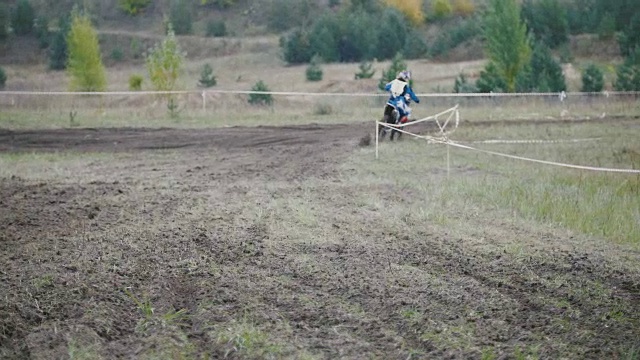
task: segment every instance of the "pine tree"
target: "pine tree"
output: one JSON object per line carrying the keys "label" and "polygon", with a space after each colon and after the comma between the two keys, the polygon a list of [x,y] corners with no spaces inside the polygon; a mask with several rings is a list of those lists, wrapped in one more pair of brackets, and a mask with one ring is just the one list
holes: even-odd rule
{"label": "pine tree", "polygon": [[202,87],[208,88],[216,85],[217,84],[217,80],[214,74],[213,75],[213,70],[210,64],[205,64],[202,69],[201,74],[199,81],[199,85]]}
{"label": "pine tree", "polygon": [[582,85],[581,92],[601,92],[604,87],[604,78],[602,70],[597,66],[591,63],[584,71],[582,74]]}
{"label": "pine tree", "polygon": [[4,3],[0,3],[0,41],[4,40],[8,37],[10,20],[9,11],[8,6]]}
{"label": "pine tree", "polygon": [[71,28],[67,36],[68,55],[67,66],[67,71],[71,77],[70,88],[73,91],[104,91],[106,87],[106,78],[104,66],[102,62],[97,34],[92,25],[88,16],[74,13],[72,17]]}
{"label": "pine tree", "polygon": [[531,48],[528,39],[526,26],[520,17],[520,8],[515,0],[489,0],[488,8],[485,17],[484,26],[485,50],[491,62],[496,66],[498,73],[504,80],[507,92],[514,92],[516,88],[516,79],[518,75],[525,67],[528,63],[531,55]]}
{"label": "pine tree", "polygon": [[12,17],[12,26],[15,34],[20,35],[25,35],[30,34],[33,30],[34,23],[35,19],[35,12],[28,0],[20,0],[17,4]]}
{"label": "pine tree", "polygon": [[396,78],[397,74],[402,71],[406,69],[406,63],[401,53],[397,53],[395,57],[394,57],[390,66],[387,70],[383,71],[382,77],[380,80],[378,85],[379,89],[383,90],[386,84]]}
{"label": "pine tree", "polygon": [[51,44],[49,50],[49,68],[52,70],[62,70],[66,68],[68,56],[67,37],[71,23],[67,17],[58,18],[58,30],[53,33]]}

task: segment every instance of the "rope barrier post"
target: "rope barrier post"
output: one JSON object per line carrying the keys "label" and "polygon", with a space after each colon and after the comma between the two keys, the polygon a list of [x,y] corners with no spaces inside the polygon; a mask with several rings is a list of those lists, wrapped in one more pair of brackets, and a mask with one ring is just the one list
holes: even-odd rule
{"label": "rope barrier post", "polygon": [[375,155],[376,161],[379,157],[378,151],[379,133],[378,128],[379,126],[377,120],[375,123],[376,126],[375,131],[376,144],[375,145]]}
{"label": "rope barrier post", "polygon": [[447,139],[447,145],[446,143],[447,151],[447,177],[449,180],[450,176],[450,143]]}

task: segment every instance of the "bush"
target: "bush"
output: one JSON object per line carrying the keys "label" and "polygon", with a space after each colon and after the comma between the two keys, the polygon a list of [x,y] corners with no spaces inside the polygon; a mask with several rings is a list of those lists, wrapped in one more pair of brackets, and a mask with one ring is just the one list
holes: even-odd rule
{"label": "bush", "polygon": [[355,75],[355,79],[367,79],[372,78],[376,71],[372,69],[372,63],[367,61],[364,61],[360,63],[359,67],[359,71]]}
{"label": "bush", "polygon": [[110,54],[110,58],[115,61],[118,62],[123,60],[124,58],[124,54],[121,48],[113,48]]}
{"label": "bush", "polygon": [[192,34],[193,30],[193,21],[191,9],[190,4],[187,0],[172,0],[170,10],[170,20],[173,30],[176,35],[183,35]]}
{"label": "bush", "polygon": [[601,92],[604,87],[604,78],[603,73],[600,68],[593,64],[591,64],[582,72],[582,85],[581,92]]}
{"label": "bush", "polygon": [[118,4],[121,10],[122,10],[128,14],[133,16],[137,15],[143,11],[151,2],[151,0],[118,0]]}
{"label": "bush", "polygon": [[307,81],[321,81],[323,77],[323,71],[320,65],[321,61],[321,60],[318,56],[314,56],[311,61],[309,66],[307,68],[305,73]]}
{"label": "bush", "polygon": [[396,78],[397,74],[402,71],[406,69],[406,63],[401,53],[398,53],[393,59],[390,66],[387,70],[383,71],[382,77],[380,80],[378,85],[379,89],[384,90],[385,85],[389,82]]}
{"label": "bush", "polygon": [[20,35],[25,35],[30,34],[33,30],[34,23],[35,19],[35,12],[28,0],[20,0],[16,5],[12,18],[12,26],[15,34]]}
{"label": "bush", "polygon": [[462,71],[455,80],[453,91],[455,93],[475,93],[477,90],[474,84],[468,82],[466,75]]}
{"label": "bush", "polygon": [[202,69],[199,81],[199,86],[207,88],[215,86],[217,84],[217,80],[213,73],[213,70],[210,64],[205,64]]}
{"label": "bush", "polygon": [[436,0],[432,3],[432,7],[433,17],[437,19],[442,19],[448,17],[452,14],[453,10],[453,8],[449,0]]}
{"label": "bush", "polygon": [[136,74],[130,76],[128,81],[129,85],[129,89],[132,91],[139,91],[142,89],[143,77],[143,76]]}
{"label": "bush", "polygon": [[6,83],[7,77],[7,76],[4,69],[1,66],[0,68],[0,89],[4,88]]}
{"label": "bush", "polygon": [[207,37],[223,37],[227,35],[227,31],[225,22],[223,21],[216,20],[212,20],[207,23],[206,34]]}
{"label": "bush", "polygon": [[[267,93],[250,93],[249,95],[248,102],[253,105],[272,105],[273,101],[272,95]],[[261,80],[260,80],[252,87],[251,91],[260,92],[269,92],[270,90],[266,84]]]}

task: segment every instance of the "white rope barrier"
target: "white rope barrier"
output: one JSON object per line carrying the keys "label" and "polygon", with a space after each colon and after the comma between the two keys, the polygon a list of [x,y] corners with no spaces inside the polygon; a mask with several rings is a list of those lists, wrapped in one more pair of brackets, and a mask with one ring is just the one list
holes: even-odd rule
{"label": "white rope barrier", "polygon": [[575,143],[582,142],[597,141],[603,138],[584,138],[582,139],[569,139],[547,140],[502,140],[498,139],[486,140],[471,141],[465,143],[484,144],[543,144],[566,143]]}
{"label": "white rope barrier", "polygon": [[464,145],[449,141],[448,144],[456,147],[489,154],[513,159],[526,161],[538,163],[576,169],[604,172],[624,173],[635,174],[640,174],[640,170],[630,169],[607,168],[577,165],[562,163],[558,162],[535,159],[507,154],[486,150],[479,149],[469,146]]}
{"label": "white rope barrier", "polygon": [[[584,170],[606,172],[636,174],[640,174],[640,170],[632,169],[604,168],[600,167],[586,166],[562,163],[558,162],[535,159],[513,155],[496,152],[487,150],[479,149],[469,146],[457,143],[450,140],[446,137],[439,138],[430,136],[418,135],[396,127],[391,124],[389,124],[377,121],[376,123],[414,137],[427,140],[434,143],[438,143],[452,146],[460,148],[479,152],[491,155],[499,156],[513,159],[531,162],[543,164],[563,167]],[[376,158],[378,158],[378,141],[376,141]]]}
{"label": "white rope barrier", "polygon": [[[68,96],[77,95],[102,96],[117,95],[155,95],[214,94],[258,94],[288,96],[338,96],[361,97],[385,97],[389,95],[385,93],[354,93],[332,92],[333,93],[322,92],[269,91],[236,90],[210,89],[206,90],[161,91],[121,91],[87,92],[49,91],[0,91],[0,95]],[[484,97],[488,98],[501,97],[539,97],[543,96],[552,97],[558,97],[561,101],[570,97],[577,96],[603,96],[607,97],[616,96],[640,96],[640,92],[571,92],[549,93],[538,93],[420,93],[416,96],[428,98],[445,97]]]}

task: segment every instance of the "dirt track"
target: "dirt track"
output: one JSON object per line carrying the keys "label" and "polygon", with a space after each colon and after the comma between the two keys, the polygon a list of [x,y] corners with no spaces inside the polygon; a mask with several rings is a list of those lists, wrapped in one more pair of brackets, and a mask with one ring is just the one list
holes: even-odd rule
{"label": "dirt track", "polygon": [[[374,188],[343,183],[340,164],[356,150],[368,124],[331,127],[318,126],[206,129],[202,130],[86,129],[17,132],[0,131],[0,152],[122,152],[117,162],[97,160],[73,169],[73,181],[62,177],[43,181],[26,175],[0,179],[0,357],[45,359],[66,358],[72,353],[109,358],[270,358],[370,358],[393,359],[420,358],[481,358],[485,349],[498,358],[511,358],[519,353],[544,358],[612,358],[640,343],[640,277],[625,272],[599,250],[572,248],[573,241],[495,220],[487,246],[476,239],[457,239],[437,226],[413,227],[383,222],[385,214],[357,208],[358,197],[377,196],[399,206],[421,200],[390,188]],[[514,237],[531,251],[525,256],[509,253],[492,244],[504,241]],[[154,310],[145,314],[146,300]]]}

